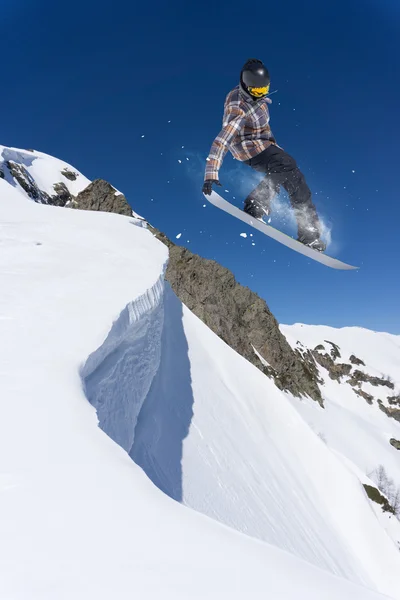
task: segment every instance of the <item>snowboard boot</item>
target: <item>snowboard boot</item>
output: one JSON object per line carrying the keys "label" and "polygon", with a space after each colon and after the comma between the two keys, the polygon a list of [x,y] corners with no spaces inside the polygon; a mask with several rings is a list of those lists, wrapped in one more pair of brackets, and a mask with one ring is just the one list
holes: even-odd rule
{"label": "snowboard boot", "polygon": [[320,252],[324,252],[326,249],[326,245],[320,238],[320,234],[319,230],[315,227],[311,227],[306,229],[299,233],[297,240],[303,244],[311,248]]}
{"label": "snowboard boot", "polygon": [[244,205],[243,209],[245,213],[258,220],[264,221],[263,220],[264,217],[270,215],[270,208],[268,204],[264,205],[253,198],[251,194],[245,199]]}

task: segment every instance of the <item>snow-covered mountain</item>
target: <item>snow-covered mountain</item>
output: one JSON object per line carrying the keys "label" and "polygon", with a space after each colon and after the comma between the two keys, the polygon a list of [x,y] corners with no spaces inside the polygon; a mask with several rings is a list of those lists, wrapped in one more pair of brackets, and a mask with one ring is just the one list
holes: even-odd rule
{"label": "snow-covered mountain", "polygon": [[[101,598],[265,598],[321,600],[379,599],[379,593],[400,599],[399,522],[369,499],[362,484],[374,484],[367,475],[382,463],[393,482],[400,484],[399,452],[389,440],[400,440],[400,423],[386,412],[395,409],[399,387],[400,338],[361,330],[337,330],[304,326],[280,327],[299,360],[312,363],[321,393],[321,402],[290,393],[224,342],[181,302],[164,278],[169,250],[146,228],[139,217],[63,208],[55,184],[63,182],[71,197],[64,204],[75,207],[101,209],[95,194],[102,194],[111,210],[121,195],[110,186],[86,180],[76,169],[45,154],[1,147],[0,174],[0,338],[0,491],[0,597],[17,599]],[[348,367],[333,368],[325,353],[338,365],[337,347]],[[374,395],[373,401],[353,391]],[[386,379],[394,388],[375,381]]]}

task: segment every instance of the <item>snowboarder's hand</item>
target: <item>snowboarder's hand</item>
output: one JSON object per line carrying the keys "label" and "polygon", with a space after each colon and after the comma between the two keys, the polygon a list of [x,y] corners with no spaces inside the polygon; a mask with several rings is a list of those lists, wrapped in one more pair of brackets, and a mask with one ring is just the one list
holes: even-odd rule
{"label": "snowboarder's hand", "polygon": [[212,185],[214,184],[218,186],[221,186],[221,183],[217,180],[207,180],[206,182],[205,180],[202,190],[203,194],[207,195],[211,195],[212,191]]}

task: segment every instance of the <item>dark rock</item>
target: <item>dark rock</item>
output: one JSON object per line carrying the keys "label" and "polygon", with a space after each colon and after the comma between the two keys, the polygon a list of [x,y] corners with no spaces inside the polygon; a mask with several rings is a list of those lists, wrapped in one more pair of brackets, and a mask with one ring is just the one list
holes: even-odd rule
{"label": "dark rock", "polygon": [[46,203],[46,199],[45,197],[27,170],[24,166],[13,161],[7,161],[6,165],[15,181],[22,187],[29,197],[37,202],[42,203]]}
{"label": "dark rock", "polygon": [[[280,331],[278,324],[265,302],[248,288],[241,286],[235,279],[231,272],[214,261],[202,258],[181,247],[175,245],[163,234],[154,228],[150,228],[158,238],[169,247],[169,260],[166,276],[174,291],[184,304],[202,320],[214,332],[231,347],[270,377],[273,377],[276,384],[280,389],[289,391],[296,396],[308,395],[322,404],[321,394],[314,369],[302,358],[298,351],[294,351]],[[268,363],[270,367],[263,365],[255,353],[253,346]]]}
{"label": "dark rock", "polygon": [[390,439],[390,444],[395,448],[398,450],[400,450],[400,441],[393,438]]}
{"label": "dark rock", "polygon": [[0,170],[0,178],[3,179],[5,178],[4,172],[1,168]]}
{"label": "dark rock", "polygon": [[400,409],[390,407],[386,407],[380,399],[378,399],[378,403],[379,407],[387,416],[391,417],[400,422]]}
{"label": "dark rock", "polygon": [[349,359],[352,364],[354,365],[361,366],[365,366],[365,364],[362,360],[358,358],[354,355],[351,355]]}
{"label": "dark rock", "polygon": [[52,195],[50,203],[54,205],[64,207],[67,203],[72,201],[74,199],[66,186],[64,182],[54,183],[53,187],[57,195]]}
{"label": "dark rock", "polygon": [[395,396],[391,396],[387,397],[388,402],[392,405],[396,405],[400,406],[400,394],[399,394]]}
{"label": "dark rock", "polygon": [[341,358],[341,356],[339,348],[336,344],[327,340],[324,340],[324,341],[332,346],[330,353],[333,360],[336,360],[337,358]]}
{"label": "dark rock", "polygon": [[61,170],[61,174],[69,180],[71,181],[75,181],[77,179],[78,175],[79,174],[72,171],[71,171],[67,168],[65,168],[62,172]]}
{"label": "dark rock", "polygon": [[95,180],[81,192],[77,195],[73,204],[76,208],[84,210],[90,210],[107,212],[111,212],[128,216],[132,216],[132,210],[123,194],[115,194],[117,193],[114,187],[105,180],[98,179]]}
{"label": "dark rock", "polygon": [[314,351],[325,351],[325,349],[324,345],[321,344],[317,345],[314,349]]}
{"label": "dark rock", "polygon": [[[340,381],[341,378],[350,374],[352,367],[350,364],[342,363],[335,363],[332,357],[332,350],[330,355],[326,353],[322,355],[320,352],[313,350],[312,353],[317,363],[328,370],[328,374],[332,380]],[[334,351],[334,352],[336,356],[336,352]]]}
{"label": "dark rock", "polygon": [[360,389],[354,389],[353,387],[353,391],[359,396],[365,399],[368,403],[372,405],[373,403],[374,397],[366,392]]}
{"label": "dark rock", "polygon": [[363,486],[370,500],[371,500],[381,505],[383,512],[390,512],[395,515],[395,509],[391,505],[385,496],[384,497],[376,487],[365,484]]}
{"label": "dark rock", "polygon": [[363,382],[371,383],[374,387],[381,386],[385,386],[390,389],[394,389],[394,383],[388,379],[380,378],[373,376],[368,375],[368,374],[358,370],[355,370],[352,374],[351,378],[349,378],[348,383],[353,386],[359,385]]}

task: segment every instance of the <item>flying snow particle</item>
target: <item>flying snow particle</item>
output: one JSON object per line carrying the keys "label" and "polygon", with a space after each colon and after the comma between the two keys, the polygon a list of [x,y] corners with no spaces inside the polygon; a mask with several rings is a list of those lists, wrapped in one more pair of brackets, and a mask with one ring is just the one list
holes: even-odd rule
{"label": "flying snow particle", "polygon": [[181,164],[182,162],[182,161],[178,159],[178,163]]}
{"label": "flying snow particle", "polygon": [[190,160],[187,156],[186,159],[188,162]]}
{"label": "flying snow particle", "polygon": [[228,193],[229,193],[229,190],[225,189],[225,192]]}
{"label": "flying snow particle", "polygon": [[253,237],[253,235],[254,234],[250,233],[250,237]]}
{"label": "flying snow particle", "polygon": [[268,220],[268,223],[271,223],[271,219],[272,221],[271,216]]}
{"label": "flying snow particle", "polygon": [[255,246],[256,245],[255,242],[252,242],[252,246]]}
{"label": "flying snow particle", "polygon": [[183,233],[179,233],[176,235],[176,239],[180,239],[180,238],[182,234]]}
{"label": "flying snow particle", "polygon": [[203,207],[206,207],[206,204],[203,204]]}
{"label": "flying snow particle", "polygon": [[143,138],[146,136],[144,135],[140,136]]}
{"label": "flying snow particle", "polygon": [[180,147],[183,149],[184,147],[185,146]]}
{"label": "flying snow particle", "polygon": [[247,238],[247,234],[245,233],[240,233],[240,236],[246,238]]}
{"label": "flying snow particle", "polygon": [[355,173],[355,170],[353,168],[352,173]]}

